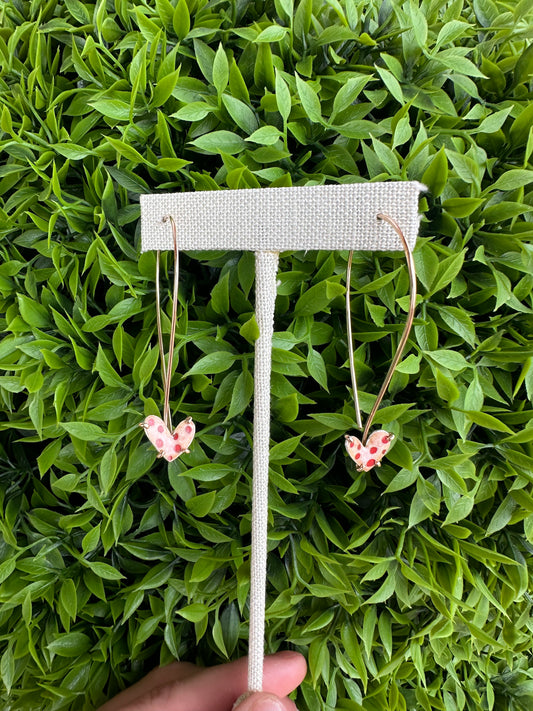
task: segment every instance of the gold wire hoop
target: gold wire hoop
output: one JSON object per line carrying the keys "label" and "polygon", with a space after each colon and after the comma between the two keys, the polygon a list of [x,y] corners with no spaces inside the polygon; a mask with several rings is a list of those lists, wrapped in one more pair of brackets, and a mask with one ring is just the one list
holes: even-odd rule
{"label": "gold wire hoop", "polygon": [[[365,445],[373,420],[386,392],[397,366],[401,358],[410,333],[414,318],[417,294],[416,279],[416,270],[412,252],[400,227],[394,219],[383,213],[378,213],[377,218],[390,224],[399,236],[406,256],[410,282],[410,300],[407,318],[405,326],[389,369],[365,424],[362,440],[363,445]],[[362,423],[355,370],[350,296],[351,273],[353,254],[350,250],[347,267],[346,308],[347,336],[349,351],[349,361],[357,426],[362,429]]]}
{"label": "gold wire hoop", "polygon": [[179,256],[177,242],[177,231],[176,224],[172,216],[169,215],[163,218],[163,222],[170,221],[172,228],[174,259],[174,272],[173,295],[171,326],[167,367],[165,372],[165,359],[161,321],[160,278],[160,250],[157,250],[156,261],[156,302],[158,342],[164,392],[163,420],[168,429],[172,430],[171,416],[169,403],[170,389],[170,385],[172,374],[177,316],[178,291],[179,279]]}

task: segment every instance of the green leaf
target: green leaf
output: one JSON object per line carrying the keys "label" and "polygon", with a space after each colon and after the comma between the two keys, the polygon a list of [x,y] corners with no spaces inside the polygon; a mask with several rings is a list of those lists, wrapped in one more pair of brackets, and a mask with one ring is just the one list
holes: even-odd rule
{"label": "green leaf", "polygon": [[229,81],[229,65],[227,57],[222,44],[220,43],[214,58],[212,71],[213,77],[213,84],[219,95],[223,93]]}
{"label": "green leaf", "polygon": [[487,429],[510,434],[513,434],[513,430],[498,419],[489,413],[469,410],[465,410],[465,413],[471,422]]}
{"label": "green leaf", "polygon": [[385,493],[391,493],[402,490],[412,485],[416,481],[419,474],[417,468],[411,469],[401,469],[395,476],[385,490]]}
{"label": "green leaf", "polygon": [[87,156],[94,155],[93,151],[85,147],[73,144],[64,145],[62,144],[55,144],[53,147],[55,151],[64,157],[70,160],[81,160],[87,157]]}
{"label": "green leaf", "polygon": [[394,573],[390,573],[387,577],[384,582],[379,589],[369,599],[365,601],[366,604],[373,605],[384,602],[391,597],[395,589],[396,583],[395,584],[396,577]]}
{"label": "green leaf", "polygon": [[105,384],[114,387],[124,387],[124,383],[116,371],[112,366],[109,360],[103,350],[99,343],[97,354],[94,363],[93,372],[97,372],[100,377]]}
{"label": "green leaf", "polygon": [[70,632],[70,633],[58,635],[54,640],[47,645],[47,648],[50,653],[63,657],[71,658],[80,656],[89,650],[92,645],[90,638],[86,634],[79,632]]}
{"label": "green leaf", "polygon": [[151,103],[152,107],[159,107],[164,105],[172,95],[180,74],[180,67],[174,71],[160,78],[153,92],[152,101]]}
{"label": "green leaf", "polygon": [[100,578],[105,580],[116,581],[121,579],[125,577],[125,576],[112,566],[104,562],[92,561],[87,560],[84,564],[94,573]]}
{"label": "green leaf", "polygon": [[462,198],[451,198],[446,200],[441,204],[447,213],[454,217],[461,218],[468,217],[483,204],[484,200],[479,198]]}
{"label": "green leaf", "polygon": [[279,421],[284,423],[293,422],[298,417],[299,407],[298,398],[295,392],[282,398],[278,398],[273,405],[277,417]]}
{"label": "green leaf", "polygon": [[9,577],[16,569],[16,560],[14,559],[4,561],[0,565],[0,583],[2,583],[9,578]]}
{"label": "green leaf", "polygon": [[275,89],[276,101],[279,112],[285,123],[288,119],[292,108],[292,103],[290,91],[286,82],[278,70],[276,70]]}
{"label": "green leaf", "polygon": [[469,367],[469,364],[461,353],[455,351],[444,349],[433,351],[424,351],[424,355],[438,365],[439,365],[453,371],[460,371]]}
{"label": "green leaf", "polygon": [[309,119],[313,122],[321,123],[322,121],[320,100],[316,91],[309,83],[302,80],[300,76],[296,75],[296,83],[297,89],[303,108]]}
{"label": "green leaf", "polygon": [[311,415],[312,418],[331,429],[341,430],[345,432],[356,427],[355,422],[350,417],[340,414],[316,413]]}
{"label": "green leaf", "polygon": [[172,25],[173,23],[173,28],[179,40],[185,39],[189,33],[191,25],[191,20],[187,0],[178,0],[174,11]]}
{"label": "green leaf", "polygon": [[202,518],[209,514],[215,504],[216,498],[216,492],[212,491],[191,498],[186,501],[186,507],[194,516]]}
{"label": "green leaf", "polygon": [[170,115],[183,121],[191,121],[189,122],[199,121],[203,119],[215,109],[215,108],[204,102],[192,102],[184,106],[173,114]]}
{"label": "green leaf", "polygon": [[199,359],[185,375],[188,376],[195,374],[212,374],[224,372],[229,369],[236,360],[237,356],[226,351],[217,351],[209,354]]}
{"label": "green leaf", "polygon": [[106,139],[112,146],[118,154],[135,163],[143,163],[146,161],[143,157],[136,149],[124,142],[124,141],[107,136]]}
{"label": "green leaf", "polygon": [[60,426],[72,436],[81,440],[91,442],[108,441],[109,437],[105,433],[98,425],[86,422],[59,422]]}
{"label": "green leaf", "polygon": [[254,343],[258,339],[260,334],[258,325],[256,319],[255,314],[254,314],[240,327],[239,332],[242,337],[250,343]]}
{"label": "green leaf", "polygon": [[103,98],[90,101],[90,106],[105,117],[113,120],[122,121],[128,121],[130,114],[130,105],[122,100],[114,99]]}
{"label": "green leaf", "polygon": [[225,130],[218,130],[205,134],[190,142],[199,149],[209,154],[215,154],[226,153],[232,155],[242,152],[246,145],[243,139],[235,133]]}
{"label": "green leaf", "polygon": [[193,603],[180,608],[176,610],[176,614],[182,617],[191,622],[199,622],[207,616],[208,612],[208,608],[205,604],[201,603]]}
{"label": "green leaf", "polygon": [[441,370],[436,370],[436,381],[437,391],[439,395],[444,401],[450,404],[456,401],[460,396],[460,392],[453,379],[444,374]]}
{"label": "green leaf", "polygon": [[76,620],[77,610],[77,600],[76,587],[75,583],[71,578],[67,578],[62,584],[59,597],[61,604],[72,620]]}
{"label": "green leaf", "polygon": [[311,347],[309,347],[307,359],[307,364],[310,376],[316,380],[325,390],[329,392],[327,384],[327,374],[325,362],[321,354]]}
{"label": "green leaf", "polygon": [[102,491],[105,494],[109,492],[115,480],[118,473],[117,466],[117,458],[113,447],[105,452],[100,465],[100,480]]}
{"label": "green leaf", "polygon": [[516,503],[512,496],[508,496],[501,502],[490,521],[486,532],[486,536],[490,536],[505,527],[509,522],[516,507]]}
{"label": "green leaf", "polygon": [[334,299],[345,293],[345,287],[335,282],[328,281],[324,281],[313,286],[305,292],[302,295],[298,300],[295,307],[295,313],[300,316],[309,316],[321,311],[325,310]]}
{"label": "green leaf", "polygon": [[258,36],[253,40],[257,43],[266,42],[276,42],[282,40],[288,32],[288,28],[277,25],[271,25],[260,32]]}
{"label": "green leaf", "polygon": [[358,77],[350,77],[341,87],[335,95],[332,112],[330,118],[332,122],[335,116],[354,104],[362,91],[370,79],[368,76],[360,76]]}
{"label": "green leaf", "polygon": [[511,191],[529,184],[533,182],[533,176],[531,171],[522,169],[511,169],[506,172],[497,179],[490,187],[490,191],[494,191],[498,190],[505,191]]}
{"label": "green leaf", "polygon": [[48,314],[46,308],[41,304],[22,294],[17,294],[17,297],[20,313],[25,322],[30,326],[38,328],[46,328],[50,323]]}
{"label": "green leaf", "polygon": [[431,286],[431,294],[441,291],[445,287],[452,283],[455,278],[460,272],[463,267],[466,251],[464,250],[451,255],[439,263],[437,275]]}
{"label": "green leaf", "polygon": [[220,315],[227,315],[229,310],[229,272],[226,272],[213,288],[211,294],[211,305],[214,312]]}
{"label": "green leaf", "polygon": [[229,114],[238,127],[245,131],[247,134],[251,134],[258,128],[258,119],[252,108],[239,99],[224,93],[222,100]]}
{"label": "green leaf", "polygon": [[247,138],[244,140],[251,141],[263,145],[274,145],[283,135],[275,126],[263,126],[255,131]]}
{"label": "green leaf", "polygon": [[227,416],[228,420],[242,413],[249,405],[253,395],[254,389],[254,380],[251,374],[246,370],[240,373],[235,383]]}
{"label": "green leaf", "polygon": [[60,439],[54,439],[44,449],[37,459],[40,475],[43,476],[51,467],[55,462],[61,449],[62,443]]}
{"label": "green leaf", "polygon": [[391,72],[386,69],[382,67],[376,67],[377,71],[383,82],[392,96],[402,105],[406,102],[405,101],[402,89],[400,84],[396,78]]}
{"label": "green leaf", "polygon": [[3,654],[0,663],[0,675],[5,686],[8,696],[11,692],[11,690],[15,677],[15,665],[14,656],[11,648],[7,648]]}
{"label": "green leaf", "polygon": [[465,311],[453,306],[440,306],[438,313],[444,322],[448,325],[452,332],[460,336],[465,342],[474,347],[476,337],[475,328],[471,318]]}
{"label": "green leaf", "polygon": [[444,50],[433,56],[433,60],[444,66],[447,71],[451,70],[460,74],[472,77],[485,78],[485,75],[468,59],[460,54],[459,55],[455,49],[451,49],[447,50]]}
{"label": "green leaf", "polygon": [[[510,128],[509,135],[511,141],[514,146],[522,146],[527,142],[533,122],[533,104],[530,104],[525,107],[514,121]],[[533,58],[533,53],[530,52],[530,53]]]}
{"label": "green leaf", "polygon": [[448,162],[444,148],[441,148],[435,155],[422,177],[422,183],[427,186],[430,192],[436,197],[442,194],[448,179]]}
{"label": "green leaf", "polygon": [[495,133],[503,126],[513,107],[507,107],[509,108],[493,113],[484,119],[475,130],[476,132],[485,133]]}
{"label": "green leaf", "polygon": [[444,521],[443,525],[454,523],[467,517],[471,512],[474,506],[474,498],[470,496],[462,496],[454,502],[449,509],[448,515]]}
{"label": "green leaf", "polygon": [[301,440],[301,436],[297,436],[288,439],[282,442],[275,444],[270,450],[269,458],[271,462],[282,460],[290,456],[298,446]]}
{"label": "green leaf", "polygon": [[236,469],[230,466],[216,463],[209,463],[193,467],[184,472],[182,475],[200,481],[209,482],[216,481],[225,477],[230,474],[234,476],[238,473]]}

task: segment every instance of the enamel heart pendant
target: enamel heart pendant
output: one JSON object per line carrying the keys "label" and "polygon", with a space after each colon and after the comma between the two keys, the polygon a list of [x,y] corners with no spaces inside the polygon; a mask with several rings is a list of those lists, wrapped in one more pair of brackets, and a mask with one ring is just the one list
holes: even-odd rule
{"label": "enamel heart pendant", "polygon": [[355,463],[358,471],[368,472],[375,466],[381,466],[381,460],[387,453],[394,438],[394,435],[384,430],[377,430],[369,436],[365,445],[355,436],[349,435],[345,435],[345,443],[346,449],[349,455]]}
{"label": "enamel heart pendant", "polygon": [[176,459],[184,453],[189,453],[189,447],[193,440],[195,432],[195,425],[191,417],[188,417],[177,425],[172,434],[161,418],[152,415],[147,417],[139,426],[144,429],[148,438],[157,450],[159,458],[163,457],[170,462]]}

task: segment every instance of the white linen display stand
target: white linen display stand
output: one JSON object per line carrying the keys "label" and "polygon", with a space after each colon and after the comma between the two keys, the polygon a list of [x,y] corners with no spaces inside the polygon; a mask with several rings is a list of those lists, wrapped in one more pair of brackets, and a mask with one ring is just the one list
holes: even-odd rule
{"label": "white linen display stand", "polygon": [[407,182],[359,183],[276,188],[227,190],[141,195],[141,250],[173,250],[172,231],[166,216],[172,216],[177,226],[179,250],[246,250],[255,252],[256,278],[256,319],[260,331],[255,346],[254,383],[253,482],[248,685],[249,691],[261,691],[263,676],[267,549],[271,353],[279,251],[324,250],[392,251],[403,250],[398,236],[391,226],[377,218],[378,213],[388,214],[399,224],[411,249],[414,247],[419,227],[418,198],[425,187],[417,182]]}

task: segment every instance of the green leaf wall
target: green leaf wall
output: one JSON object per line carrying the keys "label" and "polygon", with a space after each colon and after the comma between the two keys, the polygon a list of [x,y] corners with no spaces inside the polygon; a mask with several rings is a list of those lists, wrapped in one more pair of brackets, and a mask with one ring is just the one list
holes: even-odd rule
{"label": "green leaf wall", "polygon": [[[190,252],[181,257],[178,333],[171,401],[175,421],[192,414],[199,430],[190,455],[168,465],[156,457],[137,424],[162,405],[154,304],[155,255],[139,253],[139,193],[269,187],[381,180],[419,180],[429,187],[421,201],[421,233],[415,254],[420,292],[413,336],[375,423],[396,433],[396,442],[381,469],[360,475],[347,463],[343,437],[354,421],[344,315],[346,253],[293,253],[281,255],[273,353],[271,497],[267,643],[269,652],[289,646],[307,654],[310,671],[296,698],[300,711],[526,711],[533,702],[531,550],[533,545],[533,303],[533,176],[531,3],[494,0],[264,0],[55,1],[0,2],[0,698],[6,711],[93,709],[154,666],[178,658],[211,665],[246,652],[248,614],[254,317],[253,254]],[[357,366],[363,411],[369,412],[400,336],[408,302],[408,274],[401,254],[358,253],[354,259],[352,293]],[[172,259],[163,254],[164,330],[168,337]]]}

